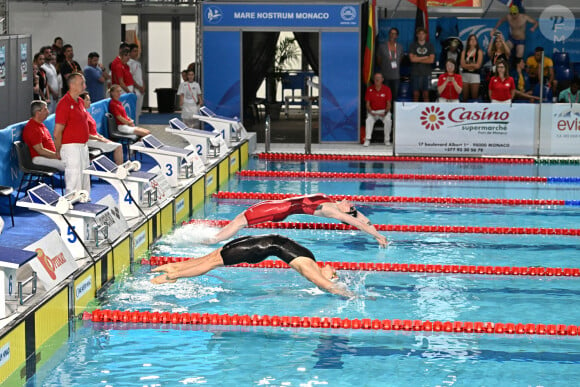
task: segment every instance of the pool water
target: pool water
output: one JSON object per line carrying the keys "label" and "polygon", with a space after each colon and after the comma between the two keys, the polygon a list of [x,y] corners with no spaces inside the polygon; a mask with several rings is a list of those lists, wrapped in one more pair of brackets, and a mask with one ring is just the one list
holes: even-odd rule
{"label": "pool water", "polygon": [[[67,345],[31,379],[30,385],[172,386],[198,384],[214,385],[339,386],[419,386],[580,385],[580,338],[567,336],[501,335],[453,333],[286,328],[77,322]],[[322,292],[291,269],[221,268],[201,277],[181,280],[174,284],[155,286],[148,281],[153,276],[148,265],[135,265],[132,273],[114,283],[99,301],[99,309],[164,311],[182,313],[215,313],[444,321],[483,321],[544,324],[579,324],[580,310],[573,306],[580,295],[579,277],[544,277],[385,272],[339,271],[340,280],[361,296],[349,300]],[[319,260],[332,261],[521,266],[579,267],[579,237],[541,235],[448,234],[444,233],[385,233],[391,244],[380,250],[373,238],[357,231],[243,229],[239,235],[281,233],[310,248]],[[255,180],[233,178],[224,191],[373,195],[577,199],[577,185],[572,184],[376,181]],[[367,203],[356,206],[376,224],[450,225],[514,227],[579,228],[580,207],[557,206],[481,206],[398,203]],[[576,166],[445,164],[352,163],[340,162],[279,163],[252,160],[249,169],[351,171],[396,168],[415,173],[566,176],[578,174]],[[216,248],[195,243],[201,236],[214,231],[198,224],[188,224],[165,237],[153,248],[154,255],[201,256]],[[257,201],[211,199],[193,218],[230,219]],[[292,216],[288,222],[326,222],[330,220],[303,216]]]}

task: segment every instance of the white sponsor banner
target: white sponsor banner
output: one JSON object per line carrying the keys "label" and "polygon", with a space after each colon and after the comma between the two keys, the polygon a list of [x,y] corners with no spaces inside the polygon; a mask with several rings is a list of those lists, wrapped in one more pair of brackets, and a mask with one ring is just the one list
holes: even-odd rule
{"label": "white sponsor banner", "polygon": [[558,103],[560,104],[542,104],[541,119],[541,155],[573,155],[575,156],[580,155],[580,104]]}
{"label": "white sponsor banner", "polygon": [[[108,239],[111,243],[116,240],[129,229],[127,221],[121,213],[119,208],[116,202],[110,194],[105,197],[96,203],[102,205],[109,207],[107,210],[97,216],[95,220],[99,226],[105,225],[108,229]],[[98,235],[99,241],[103,240],[103,235]]]}
{"label": "white sponsor banner", "polygon": [[534,128],[537,105],[531,104],[468,103],[398,103],[396,105],[396,124],[395,139],[396,153],[400,155],[409,154],[470,155],[534,155]]}
{"label": "white sponsor banner", "polygon": [[41,282],[46,290],[48,290],[57,285],[74,272],[78,267],[76,262],[71,253],[64,243],[58,231],[54,230],[42,238],[26,247],[25,250],[37,252],[37,257],[30,262],[30,265],[37,274],[38,278]]}

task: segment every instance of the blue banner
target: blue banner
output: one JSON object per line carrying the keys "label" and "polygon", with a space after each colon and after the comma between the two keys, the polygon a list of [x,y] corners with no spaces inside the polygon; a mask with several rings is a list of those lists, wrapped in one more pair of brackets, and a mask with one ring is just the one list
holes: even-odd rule
{"label": "blue banner", "polygon": [[245,3],[235,4],[203,3],[203,27],[286,27],[293,29],[304,27],[325,27],[329,28],[344,27],[359,27],[359,4],[341,4],[337,5],[331,4],[267,4]]}

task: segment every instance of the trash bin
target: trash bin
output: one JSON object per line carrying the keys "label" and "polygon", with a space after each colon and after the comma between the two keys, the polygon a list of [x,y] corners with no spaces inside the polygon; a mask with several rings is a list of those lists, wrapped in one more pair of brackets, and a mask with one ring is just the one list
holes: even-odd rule
{"label": "trash bin", "polygon": [[156,88],[155,92],[157,96],[157,104],[159,113],[173,113],[175,110],[175,102],[176,98],[177,90],[173,88]]}

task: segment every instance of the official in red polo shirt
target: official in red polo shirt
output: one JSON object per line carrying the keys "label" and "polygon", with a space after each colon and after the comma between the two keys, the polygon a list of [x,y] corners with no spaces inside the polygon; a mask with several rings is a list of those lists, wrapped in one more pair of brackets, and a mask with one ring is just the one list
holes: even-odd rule
{"label": "official in red polo shirt", "polygon": [[383,84],[384,79],[382,73],[375,73],[373,79],[373,85],[367,88],[365,95],[367,118],[365,122],[365,128],[366,132],[364,145],[365,147],[369,146],[375,122],[378,120],[382,120],[384,124],[384,140],[385,144],[389,143],[390,134],[392,126],[391,111],[390,113],[391,107],[392,96],[390,88]]}
{"label": "official in red polo shirt", "polygon": [[31,104],[31,118],[25,126],[22,135],[22,139],[29,149],[33,164],[55,168],[64,171],[65,167],[64,163],[57,158],[55,145],[53,141],[50,133],[43,122],[49,114],[46,101],[34,100]]}
{"label": "official in red polo shirt", "polygon": [[437,89],[439,94],[439,102],[452,102],[459,103],[459,96],[462,91],[463,85],[463,81],[461,75],[457,73],[457,66],[455,60],[448,58],[445,64],[446,68],[446,72],[440,75],[438,79]]}
{"label": "official in red polo shirt", "polygon": [[515,83],[513,78],[509,74],[508,65],[506,61],[501,59],[496,62],[496,76],[491,77],[489,84],[489,95],[492,103],[510,103],[514,97],[515,93]]}
{"label": "official in red polo shirt", "polygon": [[130,52],[128,48],[125,48],[120,51],[119,56],[114,59],[111,65],[111,80],[112,84],[116,84],[120,86],[124,93],[132,93],[134,90],[134,81],[131,73],[130,68],[127,64],[130,58]]}
{"label": "official in red polo shirt", "polygon": [[61,99],[56,108],[54,139],[57,156],[65,163],[65,184],[67,193],[74,191],[85,190],[90,193],[90,176],[82,173],[89,165],[89,155],[87,143],[89,138],[89,129],[86,117],[87,113],[84,106],[84,102],[80,95],[85,90],[85,80],[83,75],[79,73],[72,73],[68,80],[69,90]]}
{"label": "official in red polo shirt", "polygon": [[134,121],[128,117],[125,108],[120,100],[122,90],[119,85],[113,84],[109,90],[109,94],[111,98],[109,105],[109,112],[115,117],[118,131],[124,134],[134,134],[140,137],[143,137],[151,133],[147,129],[135,126]]}

